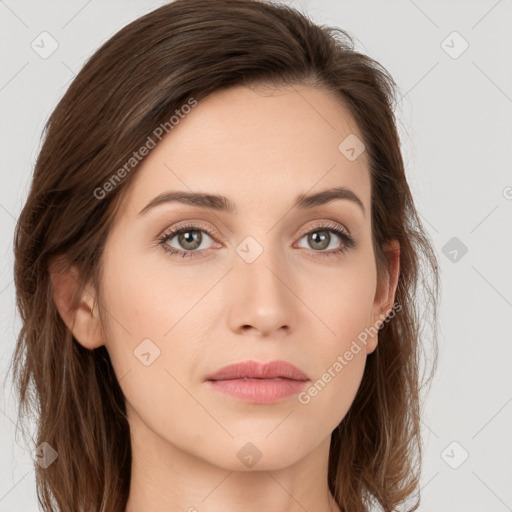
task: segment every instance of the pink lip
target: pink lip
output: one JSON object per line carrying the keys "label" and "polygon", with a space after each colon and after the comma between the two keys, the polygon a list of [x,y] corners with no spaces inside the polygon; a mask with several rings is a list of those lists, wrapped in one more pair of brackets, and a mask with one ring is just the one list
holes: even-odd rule
{"label": "pink lip", "polygon": [[259,363],[252,360],[226,366],[204,379],[212,388],[247,402],[259,404],[273,403],[300,392],[309,379],[307,375],[296,367],[284,361],[275,361],[268,363]]}

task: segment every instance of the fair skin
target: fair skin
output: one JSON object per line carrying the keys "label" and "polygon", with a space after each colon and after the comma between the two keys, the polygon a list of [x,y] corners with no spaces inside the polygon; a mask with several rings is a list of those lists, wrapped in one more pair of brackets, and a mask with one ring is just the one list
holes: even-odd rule
{"label": "fair skin", "polygon": [[[351,133],[363,139],[354,121],[333,95],[319,88],[300,86],[265,90],[240,86],[215,93],[202,100],[142,161],[110,232],[102,259],[102,293],[99,304],[90,286],[74,309],[66,302],[73,279],[55,279],[55,300],[63,318],[79,343],[91,350],[105,344],[125,396],[132,442],[132,479],[126,512],[181,510],[191,512],[257,512],[339,511],[327,488],[327,465],[331,434],[349,410],[361,381],[367,355],[376,349],[378,338],[370,336],[344,368],[306,405],[294,395],[272,404],[247,403],[209,388],[203,378],[231,362],[285,360],[300,368],[314,384],[365,329],[379,324],[393,306],[399,271],[399,249],[396,243],[386,246],[390,272],[378,281],[371,237],[371,188],[366,152],[351,162],[337,147]],[[237,214],[170,201],[138,214],[155,197],[170,190],[224,195],[239,209]],[[195,259],[169,255],[157,239],[171,228],[195,224],[194,235],[203,237]],[[361,201],[365,211],[353,200],[339,199],[308,208],[292,208],[298,194],[310,194],[334,187],[348,187]],[[357,243],[343,252],[332,254],[346,242],[325,226],[326,222],[348,232]],[[145,338],[151,340],[144,351],[154,355],[157,346],[161,354],[147,366],[133,353]],[[175,234],[165,245],[183,253],[193,244]],[[262,457],[250,468],[237,455],[242,448]],[[236,248],[254,253],[258,247],[263,251],[250,264]],[[306,233],[331,236],[324,248]],[[246,236],[255,240],[257,245],[246,244]]]}

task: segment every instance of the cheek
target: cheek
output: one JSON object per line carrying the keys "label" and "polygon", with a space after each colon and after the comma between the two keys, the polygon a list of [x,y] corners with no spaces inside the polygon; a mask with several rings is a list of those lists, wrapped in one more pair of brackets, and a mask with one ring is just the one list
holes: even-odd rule
{"label": "cheek", "polygon": [[[179,267],[174,262],[174,267],[166,262],[166,255],[161,248],[153,248],[150,257],[136,251],[111,251],[110,258],[105,262],[104,301],[109,322],[116,330],[121,332],[121,339],[130,339],[132,344],[147,338],[155,339],[163,343],[172,336],[173,330],[198,304],[201,298],[215,282],[206,275],[198,277],[198,267],[192,268]],[[115,340],[120,337],[112,335]],[[157,251],[163,252],[160,256]]]}
{"label": "cheek", "polygon": [[104,301],[107,319],[106,346],[123,391],[128,400],[136,406],[144,407],[148,400],[153,403],[152,411],[158,410],[158,396],[164,397],[168,405],[183,398],[178,382],[186,386],[196,377],[195,370],[197,359],[208,336],[208,314],[203,314],[210,300],[206,295],[219,277],[208,274],[198,278],[198,270],[178,268],[172,271],[165,264],[165,255],[157,258],[149,258],[129,251],[117,256],[113,250],[104,266]]}
{"label": "cheek", "polygon": [[[202,411],[187,392],[194,375],[195,364],[198,351],[198,344],[195,338],[199,338],[197,326],[192,320],[196,319],[202,304],[197,300],[206,293],[211,284],[201,284],[177,271],[162,277],[161,268],[145,261],[144,265],[120,265],[106,267],[104,286],[108,328],[107,349],[122,391],[126,399],[132,420],[140,417],[150,429],[166,438],[176,440],[187,446],[196,442],[200,432],[190,428],[187,422],[194,421],[200,426],[204,422]],[[127,261],[135,262],[129,255],[125,255]]]}
{"label": "cheek", "polygon": [[[330,365],[339,354],[343,354],[350,346],[354,339],[359,339],[358,343],[363,339],[370,325],[376,290],[376,273],[371,255],[361,255],[355,262],[355,258],[341,262],[338,269],[322,269],[313,276],[307,275],[301,278],[301,285],[298,294],[303,297],[309,311],[304,311],[312,324],[311,329],[315,331],[317,340],[316,348],[324,365]],[[299,328],[308,330],[307,326],[303,325]]]}
{"label": "cheek", "polygon": [[356,265],[341,266],[337,272],[331,274],[330,279],[324,279],[325,287],[311,286],[309,279],[304,285],[304,289],[308,288],[309,305],[320,318],[315,320],[316,344],[311,353],[311,359],[316,361],[315,372],[311,385],[298,397],[299,403],[308,410],[310,416],[324,419],[328,427],[334,429],[347,413],[359,389],[366,362],[366,345],[374,333],[370,328],[371,312],[375,296],[376,276],[372,261],[369,257],[360,259]]}
{"label": "cheek", "polygon": [[321,426],[321,430],[328,436],[340,423],[348,412],[354,400],[360,385],[364,370],[366,359],[365,353],[361,351],[349,361],[340,361],[336,359],[327,366],[317,377],[298,397],[299,407],[303,408],[308,419],[313,425]]}

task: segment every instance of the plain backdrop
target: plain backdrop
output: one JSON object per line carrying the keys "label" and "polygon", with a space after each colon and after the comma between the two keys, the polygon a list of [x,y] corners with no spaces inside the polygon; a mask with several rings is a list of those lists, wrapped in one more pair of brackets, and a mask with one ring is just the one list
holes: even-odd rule
{"label": "plain backdrop", "polygon": [[[383,64],[396,80],[402,96],[397,109],[408,178],[419,211],[439,257],[443,297],[440,305],[439,367],[423,409],[424,453],[421,512],[512,512],[512,335],[512,273],[509,266],[512,260],[512,0],[452,1],[402,0],[388,1],[298,0],[284,2],[305,10],[315,22],[341,27],[355,37],[358,48]],[[15,308],[12,241],[15,224],[27,193],[44,123],[77,72],[92,53],[124,25],[164,3],[154,0],[74,0],[58,1],[0,0],[0,103],[1,178],[0,183],[0,326],[1,330],[0,375],[3,379],[21,322]],[[0,395],[0,512],[38,511],[31,449],[15,441],[15,400],[9,380]],[[59,45],[46,59],[32,48],[42,36]]]}

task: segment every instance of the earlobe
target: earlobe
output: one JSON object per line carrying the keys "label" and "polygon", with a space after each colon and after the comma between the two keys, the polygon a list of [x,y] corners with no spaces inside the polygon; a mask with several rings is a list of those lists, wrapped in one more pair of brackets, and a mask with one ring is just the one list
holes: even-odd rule
{"label": "earlobe", "polygon": [[51,262],[49,266],[49,272],[52,284],[52,291],[53,299],[61,317],[78,342],[86,348],[92,350],[104,344],[102,338],[97,303],[95,306],[95,296],[91,286],[87,286],[80,293],[79,286],[79,271],[74,265],[64,268],[62,258]]}

